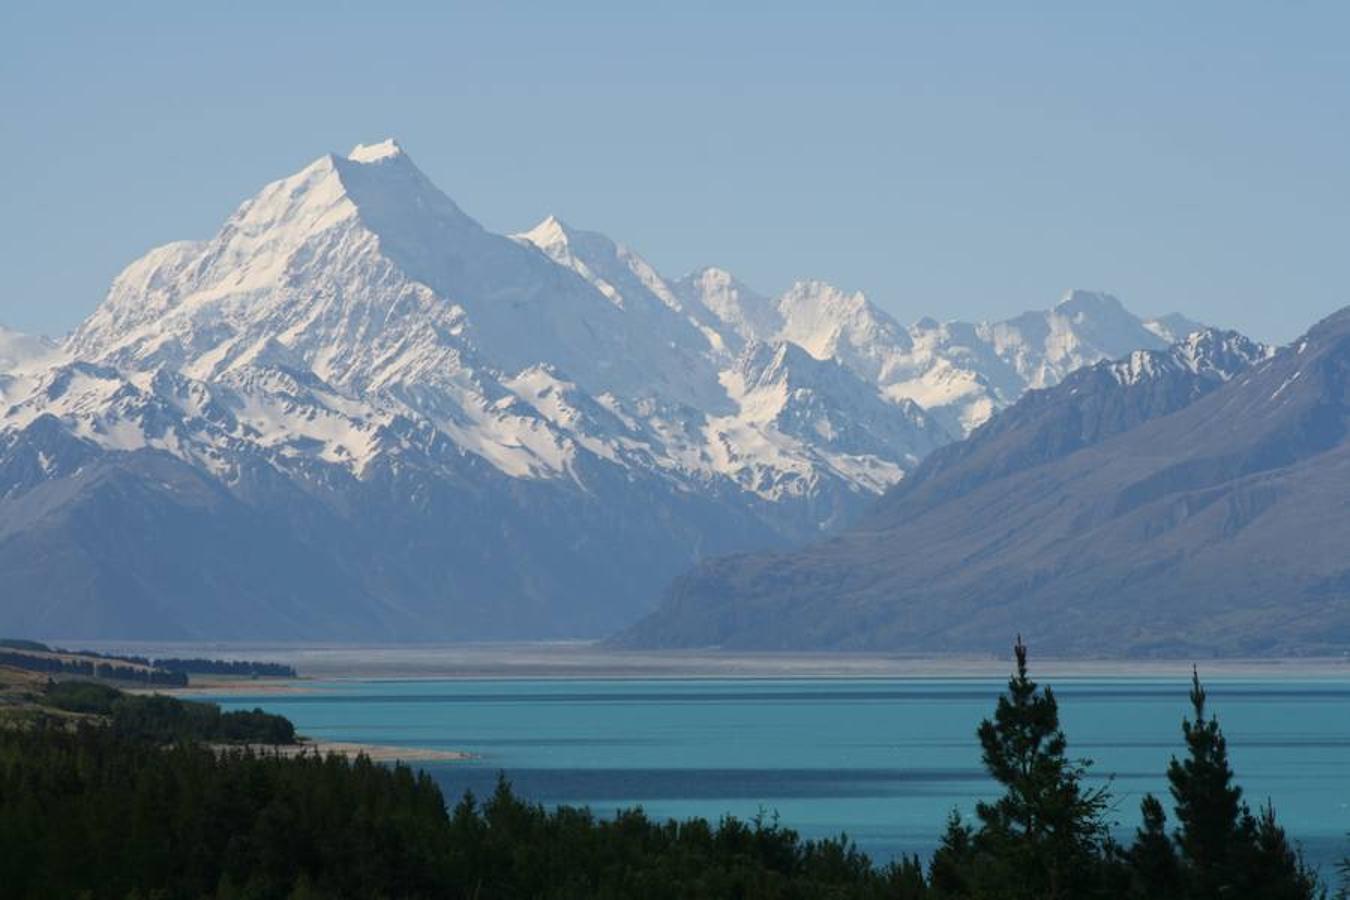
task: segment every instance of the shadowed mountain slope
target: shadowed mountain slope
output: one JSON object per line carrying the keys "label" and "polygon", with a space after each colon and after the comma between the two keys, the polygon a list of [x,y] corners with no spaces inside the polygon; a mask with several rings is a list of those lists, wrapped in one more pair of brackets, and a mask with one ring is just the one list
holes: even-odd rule
{"label": "shadowed mountain slope", "polygon": [[688,646],[935,651],[997,651],[1018,630],[1050,653],[1143,655],[1340,653],[1350,644],[1350,406],[1350,312],[1347,308],[1316,325],[1304,338],[1272,355],[1231,333],[1201,332],[1163,353],[1145,352],[1078,371],[1054,388],[1032,392],[965,440],[937,451],[906,481],[890,491],[858,526],[795,553],[746,555],[710,561],[676,582],[659,610],[616,640],[630,646]]}

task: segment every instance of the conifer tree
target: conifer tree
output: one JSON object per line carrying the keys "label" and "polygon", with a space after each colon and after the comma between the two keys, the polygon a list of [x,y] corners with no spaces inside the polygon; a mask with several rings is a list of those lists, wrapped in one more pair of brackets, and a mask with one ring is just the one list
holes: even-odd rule
{"label": "conifer tree", "polygon": [[1107,789],[1086,789],[1083,784],[1090,761],[1068,759],[1066,738],[1060,727],[1057,701],[1051,689],[1039,687],[1028,675],[1027,650],[1019,635],[1015,647],[1016,671],[1009,681],[1007,693],[999,698],[993,720],[985,720],[978,729],[985,768],[1006,790],[995,803],[979,803],[976,814],[982,823],[974,844],[985,871],[976,878],[983,883],[991,875],[998,885],[985,883],[980,891],[991,896],[1045,900],[1091,896],[1101,872],[1103,850],[1107,836],[1103,815],[1107,800]]}
{"label": "conifer tree", "polygon": [[1218,897],[1235,887],[1235,852],[1240,844],[1250,843],[1252,820],[1241,798],[1242,790],[1233,783],[1234,774],[1228,761],[1226,740],[1215,717],[1206,717],[1206,694],[1198,678],[1198,671],[1194,669],[1190,697],[1195,720],[1183,719],[1182,729],[1187,749],[1185,760],[1172,759],[1167,772],[1179,825],[1175,838],[1186,865],[1191,896],[1199,898]]}
{"label": "conifer tree", "polygon": [[891,900],[925,900],[930,896],[922,865],[917,855],[903,858],[887,867],[885,871],[887,895]]}
{"label": "conifer tree", "polygon": [[970,897],[973,892],[971,881],[975,858],[973,829],[963,822],[959,814],[954,810],[949,817],[940,845],[931,859],[929,873],[929,885],[938,897]]}
{"label": "conifer tree", "polygon": [[1260,897],[1264,900],[1309,900],[1322,894],[1319,881],[1315,874],[1306,867],[1301,855],[1290,843],[1282,827],[1277,824],[1272,803],[1268,801],[1255,818],[1252,843],[1244,848],[1245,854],[1241,868],[1246,871],[1245,888],[1248,896]]}
{"label": "conifer tree", "polygon": [[1272,900],[1312,900],[1322,894],[1318,880],[1291,846],[1270,805],[1254,817],[1237,787],[1228,758],[1226,740],[1215,716],[1206,714],[1206,694],[1194,669],[1190,698],[1195,720],[1183,719],[1183,733],[1188,751],[1185,760],[1172,759],[1168,773],[1179,826],[1174,835],[1182,864],[1187,898],[1194,900],[1221,900],[1234,897],[1257,897]]}
{"label": "conifer tree", "polygon": [[1141,802],[1141,827],[1137,830],[1135,844],[1126,855],[1131,872],[1131,891],[1133,896],[1150,900],[1175,900],[1182,897],[1183,884],[1180,864],[1174,847],[1166,829],[1166,815],[1161,802],[1150,793]]}

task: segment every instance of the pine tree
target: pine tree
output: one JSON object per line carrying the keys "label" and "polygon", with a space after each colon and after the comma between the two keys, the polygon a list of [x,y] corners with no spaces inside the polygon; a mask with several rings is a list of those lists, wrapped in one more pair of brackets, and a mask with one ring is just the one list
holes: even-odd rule
{"label": "pine tree", "polygon": [[930,896],[922,865],[917,855],[904,857],[888,866],[885,871],[887,894],[891,900],[924,900]]}
{"label": "pine tree", "polygon": [[1252,843],[1245,848],[1245,856],[1240,867],[1245,873],[1245,891],[1248,896],[1260,897],[1264,900],[1310,900],[1321,895],[1319,880],[1306,866],[1299,851],[1291,845],[1283,828],[1277,824],[1272,803],[1267,802],[1255,819]]}
{"label": "pine tree", "polygon": [[974,832],[970,826],[965,824],[954,809],[948,820],[946,829],[940,843],[931,860],[929,872],[929,885],[938,897],[965,897],[973,895],[971,876],[975,866]]}
{"label": "pine tree", "polygon": [[1161,802],[1150,793],[1141,802],[1142,826],[1137,830],[1135,843],[1128,853],[1127,858],[1131,873],[1131,891],[1133,896],[1150,900],[1171,900],[1182,897],[1182,873],[1175,849],[1166,830],[1166,815]]}
{"label": "pine tree", "polygon": [[986,892],[1002,897],[1042,900],[1089,896],[1101,873],[1103,850],[1107,835],[1103,817],[1108,795],[1105,788],[1088,790],[1082,785],[1091,761],[1068,759],[1066,738],[1060,727],[1057,701],[1051,689],[1041,688],[1028,677],[1027,650],[1019,635],[1015,647],[1016,671],[1009,681],[1007,694],[1000,696],[993,720],[984,720],[978,731],[985,768],[1006,790],[995,803],[979,803],[976,813],[982,824],[974,843],[982,858],[993,861],[987,873],[996,879],[999,886],[986,885]]}
{"label": "pine tree", "polygon": [[1198,898],[1217,898],[1235,889],[1236,872],[1234,855],[1240,844],[1250,844],[1251,816],[1241,798],[1242,790],[1233,783],[1234,774],[1228,761],[1226,740],[1215,717],[1206,717],[1206,694],[1194,669],[1190,699],[1195,720],[1183,719],[1182,729],[1188,752],[1185,760],[1171,759],[1168,775],[1179,825],[1175,838],[1186,866],[1191,896]]}
{"label": "pine tree", "polygon": [[1312,900],[1322,894],[1316,875],[1308,869],[1276,821],[1273,808],[1268,804],[1258,816],[1253,816],[1238,787],[1228,760],[1226,740],[1215,716],[1206,717],[1206,694],[1194,669],[1190,698],[1195,720],[1183,719],[1183,733],[1188,749],[1186,760],[1171,760],[1168,773],[1179,827],[1173,836],[1180,852],[1187,897],[1193,900],[1223,900],[1234,897],[1258,897],[1267,900]]}

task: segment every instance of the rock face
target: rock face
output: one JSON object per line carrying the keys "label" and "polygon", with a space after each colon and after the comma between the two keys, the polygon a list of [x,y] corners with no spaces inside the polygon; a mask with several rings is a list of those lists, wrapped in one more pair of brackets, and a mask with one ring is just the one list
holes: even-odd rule
{"label": "rock face", "polygon": [[659,610],[617,639],[627,645],[997,652],[1018,631],[1049,653],[1155,655],[1343,653],[1350,645],[1350,411],[1350,312],[1349,308],[1320,323],[1301,340],[1273,354],[1231,333],[1199,332],[1166,352],[1142,352],[1077,371],[1054,388],[1032,392],[964,440],[935,452],[853,528],[797,552],[737,556],[709,562],[676,582]]}
{"label": "rock face", "polygon": [[211,239],[162,246],[126,268],[90,317],[60,346],[0,331],[0,632],[57,637],[415,639],[590,636],[637,619],[667,581],[708,556],[798,543],[844,526],[927,457],[1033,387],[1054,383],[1076,366],[1134,349],[1164,347],[1180,318],[1143,322],[1105,295],[1072,293],[1056,309],[997,324],[900,325],[860,295],[805,282],[770,300],[714,268],[669,281],[629,249],[551,218],[521,235],[489,233],[431,184],[396,143],[388,141],[319,159],[247,200]]}

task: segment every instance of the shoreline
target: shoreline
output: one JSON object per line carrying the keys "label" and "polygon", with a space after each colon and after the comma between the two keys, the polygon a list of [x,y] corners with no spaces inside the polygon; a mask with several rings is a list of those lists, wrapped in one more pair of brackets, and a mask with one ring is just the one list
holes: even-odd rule
{"label": "shoreline", "polygon": [[[363,645],[254,643],[166,644],[126,642],[82,642],[87,646],[154,656],[186,653],[281,662],[296,667],[300,679],[193,676],[186,688],[159,688],[160,692],[178,695],[286,695],[312,692],[316,682],[403,680],[493,680],[838,679],[1004,678],[1011,671],[1012,659],[989,656],[699,651],[620,651],[581,642],[474,644]],[[1203,676],[1216,679],[1350,679],[1350,657],[1146,659],[1115,658],[1101,659],[1037,657],[1032,647],[1033,668],[1039,678],[1190,678],[1192,664],[1198,665]]]}
{"label": "shoreline", "polygon": [[129,690],[130,693],[157,693],[189,699],[196,696],[249,695],[291,695],[309,693],[313,689],[305,686],[304,682],[313,680],[303,676],[296,678],[247,678],[223,676],[190,676],[187,687],[148,686]]}
{"label": "shoreline", "polygon": [[301,737],[296,744],[211,744],[212,748],[221,753],[226,753],[232,750],[248,749],[261,754],[276,755],[286,758],[292,758],[311,753],[325,757],[333,753],[351,760],[363,755],[375,762],[384,763],[400,762],[405,763],[464,761],[476,758],[473,754],[464,751],[409,747],[342,741],[315,740]]}

